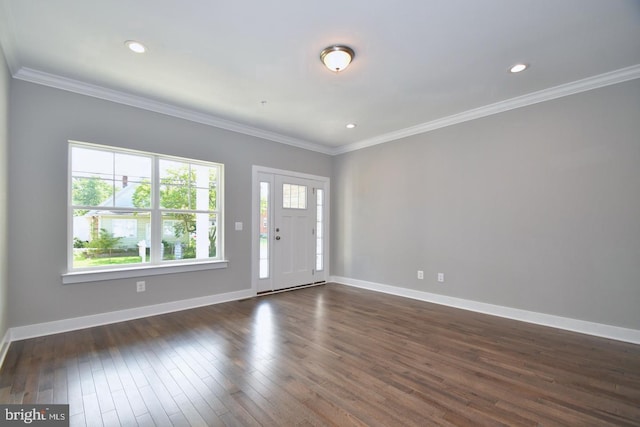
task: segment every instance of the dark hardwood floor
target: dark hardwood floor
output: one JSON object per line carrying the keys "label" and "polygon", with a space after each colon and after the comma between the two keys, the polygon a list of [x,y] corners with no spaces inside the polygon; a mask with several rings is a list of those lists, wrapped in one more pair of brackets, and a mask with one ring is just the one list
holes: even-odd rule
{"label": "dark hardwood floor", "polygon": [[299,290],[12,343],[0,375],[0,403],[70,403],[71,425],[226,425],[230,426],[359,425],[383,426],[478,425],[503,425],[640,426],[640,346],[548,328],[333,284]]}

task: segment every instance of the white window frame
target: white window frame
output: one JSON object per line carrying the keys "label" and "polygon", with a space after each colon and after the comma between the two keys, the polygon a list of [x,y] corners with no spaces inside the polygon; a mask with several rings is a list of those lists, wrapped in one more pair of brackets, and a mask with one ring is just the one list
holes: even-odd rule
{"label": "white window frame", "polygon": [[[114,147],[70,140],[68,146],[68,193],[67,204],[68,216],[67,230],[67,272],[62,274],[62,280],[64,284],[148,276],[181,272],[226,268],[228,263],[224,256],[224,164],[218,163]],[[115,153],[130,154],[148,157],[152,158],[151,185],[151,206],[147,209],[129,208],[107,208],[111,210],[149,212],[151,219],[151,238],[152,246],[157,246],[156,251],[152,248],[149,262],[137,264],[127,264],[111,266],[82,268],[73,268],[73,210],[79,207],[73,205],[72,198],[72,147],[88,148]],[[203,212],[192,210],[184,210],[189,213],[211,213],[216,215],[216,227],[217,250],[215,258],[172,260],[161,260],[159,245],[162,240],[162,227],[161,223],[163,213],[171,212],[175,210],[161,208],[159,199],[160,189],[159,164],[160,160],[165,160],[183,162],[211,167],[217,167],[219,172],[216,199],[216,210]]]}

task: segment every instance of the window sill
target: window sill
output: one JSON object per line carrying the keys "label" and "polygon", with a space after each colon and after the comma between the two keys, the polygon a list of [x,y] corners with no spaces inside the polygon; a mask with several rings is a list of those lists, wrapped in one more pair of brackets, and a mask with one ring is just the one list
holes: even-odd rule
{"label": "window sill", "polygon": [[168,274],[197,271],[227,268],[228,263],[227,259],[222,261],[198,262],[190,263],[141,266],[133,268],[123,268],[103,270],[82,271],[65,273],[62,274],[62,284],[69,284],[98,281],[112,280]]}

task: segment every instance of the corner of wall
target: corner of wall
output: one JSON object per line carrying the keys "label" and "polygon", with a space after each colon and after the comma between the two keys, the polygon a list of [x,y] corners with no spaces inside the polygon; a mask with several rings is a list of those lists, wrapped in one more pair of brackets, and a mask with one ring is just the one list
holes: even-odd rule
{"label": "corner of wall", "polygon": [[[7,164],[9,137],[9,90],[11,77],[2,48],[0,46],[0,235],[7,236],[7,230],[8,202],[7,204],[8,182]],[[8,281],[7,238],[0,239],[0,336],[4,337],[0,344],[0,367],[9,345],[9,334],[7,308]]]}

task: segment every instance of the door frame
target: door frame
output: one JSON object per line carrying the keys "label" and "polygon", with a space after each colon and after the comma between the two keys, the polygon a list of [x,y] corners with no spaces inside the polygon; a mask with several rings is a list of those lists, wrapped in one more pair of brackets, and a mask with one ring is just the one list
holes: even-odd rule
{"label": "door frame", "polygon": [[[324,254],[322,275],[318,281],[328,280],[330,268],[330,178],[316,175],[256,165],[252,165],[251,228],[251,288],[254,295],[258,294],[258,281],[263,279],[259,279],[259,241],[260,229],[259,225],[260,221],[259,200],[260,195],[259,180],[259,174],[282,175],[296,178],[307,179],[321,182],[323,184],[324,196]],[[269,267],[270,277],[269,281],[273,279],[273,255],[272,251],[273,245],[269,245],[270,251]],[[273,219],[274,211],[273,201],[270,205],[269,217]],[[270,195],[276,194],[272,185]]]}

